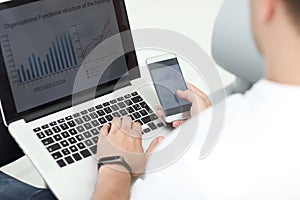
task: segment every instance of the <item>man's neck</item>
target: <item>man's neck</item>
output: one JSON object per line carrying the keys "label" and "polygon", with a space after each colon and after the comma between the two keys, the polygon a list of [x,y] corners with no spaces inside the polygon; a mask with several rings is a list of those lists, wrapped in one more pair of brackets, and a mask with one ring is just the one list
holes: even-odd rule
{"label": "man's neck", "polygon": [[286,35],[278,40],[274,40],[275,45],[269,50],[268,55],[265,56],[266,60],[266,79],[284,84],[295,85],[300,85],[300,36],[296,33],[290,35]]}

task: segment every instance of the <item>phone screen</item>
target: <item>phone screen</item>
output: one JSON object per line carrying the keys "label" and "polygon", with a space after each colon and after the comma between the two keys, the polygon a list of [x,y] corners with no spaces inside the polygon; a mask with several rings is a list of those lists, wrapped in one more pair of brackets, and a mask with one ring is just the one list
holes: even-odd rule
{"label": "phone screen", "polygon": [[191,103],[185,100],[179,98],[176,93],[177,90],[186,90],[187,88],[184,78],[181,71],[180,67],[176,58],[172,58],[167,60],[149,64],[148,65],[149,70],[160,102],[165,115],[167,116],[176,114],[189,111],[191,106]]}

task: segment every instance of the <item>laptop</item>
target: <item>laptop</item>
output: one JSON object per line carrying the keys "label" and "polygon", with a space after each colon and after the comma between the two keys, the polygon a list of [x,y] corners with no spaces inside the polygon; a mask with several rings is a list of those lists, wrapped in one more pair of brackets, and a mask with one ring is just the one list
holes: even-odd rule
{"label": "laptop", "polygon": [[[0,64],[1,92],[1,112],[4,122],[9,128],[10,133],[31,161],[58,199],[90,199],[93,192],[97,176],[97,162],[95,158],[96,148],[100,128],[105,124],[110,123],[114,117],[131,116],[133,120],[142,124],[144,138],[142,143],[146,149],[153,137],[160,136],[165,128],[164,122],[155,115],[153,107],[157,102],[153,90],[141,86],[145,83],[141,75],[133,42],[131,35],[124,37],[118,34],[130,30],[124,0],[93,0],[89,1],[75,0],[18,0],[0,3],[0,37],[1,47]],[[107,42],[110,38],[114,38],[113,42]],[[131,49],[131,51],[125,52],[125,49]]]}

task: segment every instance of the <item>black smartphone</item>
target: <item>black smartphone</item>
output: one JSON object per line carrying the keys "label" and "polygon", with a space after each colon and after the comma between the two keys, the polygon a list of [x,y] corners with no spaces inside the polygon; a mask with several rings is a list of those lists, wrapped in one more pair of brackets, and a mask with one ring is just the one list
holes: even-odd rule
{"label": "black smartphone", "polygon": [[178,120],[182,120],[190,118],[190,109],[192,104],[186,100],[179,98],[176,93],[177,90],[186,90],[187,88],[184,78],[177,59],[175,55],[171,54],[166,55],[147,59],[146,64],[147,62],[148,69],[151,75],[157,95],[164,113],[164,120],[168,123],[170,123]]}

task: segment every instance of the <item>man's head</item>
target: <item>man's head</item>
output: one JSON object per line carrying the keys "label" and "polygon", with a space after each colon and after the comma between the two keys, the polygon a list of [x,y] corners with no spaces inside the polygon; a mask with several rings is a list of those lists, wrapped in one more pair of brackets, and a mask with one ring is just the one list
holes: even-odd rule
{"label": "man's head", "polygon": [[300,85],[300,61],[299,57],[300,47],[300,0],[249,0],[251,4],[251,19],[252,27],[256,42],[259,49],[265,59],[265,75],[267,79],[282,83],[296,85]]}
{"label": "man's head", "polygon": [[249,0],[251,5],[251,21],[254,34],[257,43],[260,50],[264,55],[269,42],[276,43],[277,39],[276,37],[282,36],[283,37],[288,35],[284,35],[287,31],[296,33],[297,31],[300,37],[300,0]]}

